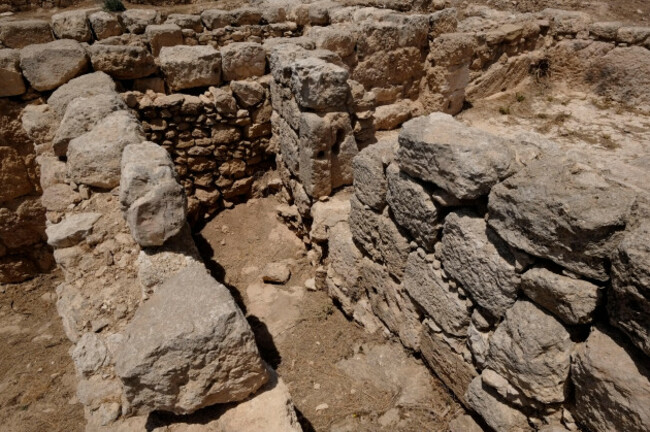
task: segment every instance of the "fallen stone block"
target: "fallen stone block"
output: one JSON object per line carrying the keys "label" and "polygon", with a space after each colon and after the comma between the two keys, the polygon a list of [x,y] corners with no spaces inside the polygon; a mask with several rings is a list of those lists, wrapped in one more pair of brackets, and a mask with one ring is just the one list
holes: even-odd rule
{"label": "fallen stone block", "polygon": [[407,101],[402,101],[394,104],[382,105],[376,108],[374,114],[374,123],[376,130],[390,130],[395,129],[412,117],[413,107],[411,102]]}
{"label": "fallen stone block", "polygon": [[566,329],[558,320],[528,301],[520,300],[506,312],[504,319],[491,337],[487,366],[505,378],[527,397],[546,404],[564,401],[566,397],[571,355],[575,345]]}
{"label": "fallen stone block", "polygon": [[553,314],[568,325],[573,325],[590,323],[594,318],[594,314],[601,298],[601,288],[587,281],[560,275],[542,267],[535,267],[522,274],[521,287],[524,293],[533,301]]}
{"label": "fallen stone block", "polygon": [[593,431],[600,432],[617,430],[633,432],[644,432],[650,422],[650,372],[647,357],[638,356],[624,344],[613,339],[613,334],[609,334],[598,328],[594,328],[586,342],[578,346],[572,363],[571,374],[575,389],[575,407],[574,414],[577,420]]}
{"label": "fallen stone block", "polygon": [[0,97],[16,96],[25,93],[26,89],[22,74],[20,67],[20,51],[13,49],[0,49]]}
{"label": "fallen stone block", "polygon": [[262,279],[264,282],[278,284],[285,284],[289,279],[291,275],[291,271],[289,267],[286,263],[270,263],[265,266],[262,272]]}
{"label": "fallen stone block", "polygon": [[203,266],[193,265],[182,270],[162,284],[145,304],[141,305],[124,331],[124,342],[115,352],[117,374],[122,381],[131,412],[141,414],[157,410],[173,412],[177,414],[187,414],[210,405],[244,400],[267,382],[268,373],[259,355],[251,329],[226,288],[211,278]]}
{"label": "fallen stone block", "polygon": [[86,70],[88,66],[88,58],[85,50],[82,45],[75,41],[66,39],[53,41],[48,43],[31,45],[22,49],[20,55],[20,65],[24,76],[35,90],[44,91],[55,89],[69,81]]}
{"label": "fallen stone block", "polygon": [[460,199],[474,199],[488,194],[491,188],[500,181],[513,174],[515,170],[515,151],[507,140],[464,125],[446,114],[435,113],[430,115],[411,120],[404,125],[399,137],[400,146],[397,152],[396,159],[402,171],[417,179],[433,183]]}
{"label": "fallen stone block", "polygon": [[153,56],[157,57],[163,47],[170,47],[184,44],[183,43],[183,36],[180,26],[173,24],[162,24],[158,25],[148,25],[145,30],[144,35],[148,42]]}
{"label": "fallen stone block", "polygon": [[126,111],[118,111],[109,115],[98,123],[88,132],[70,141],[68,147],[67,173],[69,178],[78,184],[84,184],[110,190],[120,184],[120,164],[123,150],[129,144],[142,143],[145,139],[140,123],[134,116]]}
{"label": "fallen stone block", "polygon": [[250,42],[235,42],[221,48],[223,77],[225,81],[240,80],[264,75],[266,64],[266,54],[261,44]]}
{"label": "fallen stone block", "polygon": [[153,9],[128,9],[122,13],[121,17],[124,25],[128,32],[135,34],[142,34],[148,25],[156,24],[160,21],[160,16],[159,12]]}
{"label": "fallen stone block", "polygon": [[263,86],[257,82],[253,81],[244,80],[242,81],[233,81],[230,83],[230,87],[235,97],[244,108],[250,108],[255,106],[261,102],[265,97],[265,90]]}
{"label": "fallen stone block", "polygon": [[190,88],[210,86],[218,86],[221,82],[221,74],[222,62],[221,55],[219,51],[210,46],[176,46],[162,48],[160,54],[158,61],[167,81],[168,86],[173,90],[180,90]]}
{"label": "fallen stone block", "polygon": [[53,92],[47,101],[48,104],[60,119],[63,117],[70,102],[79,97],[89,97],[101,94],[111,95],[116,93],[116,85],[112,78],[104,72],[95,72],[80,76],[71,80],[66,84],[63,85]]}
{"label": "fallen stone block", "polygon": [[134,79],[146,77],[156,72],[157,68],[154,58],[149,51],[144,43],[129,45],[112,44],[112,40],[108,39],[103,41],[97,42],[88,48],[91,62],[95,71],[102,71],[117,79]]}
{"label": "fallen stone block", "polygon": [[117,15],[104,11],[98,11],[88,15],[88,19],[95,37],[99,40],[106,39],[110,37],[122,35],[124,31],[124,29]]}
{"label": "fallen stone block", "polygon": [[59,223],[48,226],[46,230],[49,245],[58,248],[70,247],[75,245],[81,241],[91,233],[94,225],[101,216],[99,213],[79,213],[69,215]]}

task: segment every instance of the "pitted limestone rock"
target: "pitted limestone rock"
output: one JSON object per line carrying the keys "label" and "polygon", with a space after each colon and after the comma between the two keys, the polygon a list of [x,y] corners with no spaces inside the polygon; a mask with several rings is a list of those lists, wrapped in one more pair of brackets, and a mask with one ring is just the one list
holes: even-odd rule
{"label": "pitted limestone rock", "polygon": [[93,31],[97,39],[100,40],[115,36],[121,35],[124,31],[123,27],[117,15],[104,11],[99,11],[90,14],[88,18]]}
{"label": "pitted limestone rock", "polygon": [[491,188],[500,181],[514,173],[515,169],[515,153],[509,141],[464,125],[446,114],[435,113],[428,116],[417,118],[405,123],[399,137],[400,146],[397,153],[396,159],[401,169],[412,177],[431,182],[449,192],[459,199],[474,199],[488,194]]}
{"label": "pitted limestone rock", "polygon": [[28,19],[29,20],[7,21],[0,22],[0,41],[6,48],[22,48],[29,45],[46,43],[54,40],[49,21],[44,20]]}
{"label": "pitted limestone rock", "polygon": [[69,215],[59,223],[48,226],[46,230],[46,234],[48,238],[48,244],[54,247],[60,248],[74,246],[91,233],[94,225],[101,216],[99,213],[80,213]]}
{"label": "pitted limestone rock", "polygon": [[192,265],[181,271],[161,285],[147,302],[142,305],[124,331],[125,340],[115,353],[117,374],[122,380],[131,411],[142,414],[156,410],[169,411],[179,414],[187,414],[206,406],[243,400],[263,385],[268,380],[268,373],[259,355],[251,329],[226,288],[212,279],[203,265]]}
{"label": "pitted limestone rock", "polygon": [[84,48],[80,43],[72,40],[64,39],[47,43],[31,45],[22,49],[20,55],[20,65],[24,75],[34,89],[44,91],[55,89],[69,81],[86,70],[88,66],[88,57]]}
{"label": "pitted limestone rock", "polygon": [[209,86],[218,86],[221,82],[221,56],[220,52],[211,46],[187,46],[179,45],[172,47],[165,47],[161,49],[158,61],[161,68],[166,78],[167,83],[172,90],[180,90],[189,88]]}
{"label": "pitted limestone rock", "polygon": [[88,47],[91,63],[95,71],[103,71],[117,79],[134,79],[146,77],[156,72],[158,68],[155,63],[154,58],[146,46],[143,42],[136,41],[128,45],[123,45],[120,40],[113,38],[109,38],[104,40],[99,41]]}
{"label": "pitted limestone rock", "polygon": [[81,42],[90,42],[93,38],[88,19],[89,10],[72,10],[54,14],[51,19],[52,29],[58,39],[72,39]]}
{"label": "pitted limestone rock", "polygon": [[264,49],[261,44],[250,42],[235,42],[221,48],[223,77],[225,81],[240,80],[264,75],[266,64],[266,54]]}
{"label": "pitted limestone rock", "polygon": [[158,11],[151,9],[128,9],[121,14],[123,24],[129,32],[135,34],[142,34],[148,25],[157,24],[160,19],[160,14]]}
{"label": "pitted limestone rock", "polygon": [[355,194],[360,201],[371,208],[376,211],[382,211],[387,204],[386,199],[388,188],[385,172],[385,167],[392,162],[396,150],[398,145],[396,139],[386,138],[380,140],[375,144],[369,146],[360,151],[358,155],[353,159],[354,180]]}
{"label": "pitted limestone rock", "polygon": [[75,99],[79,97],[89,97],[102,94],[111,95],[116,93],[116,84],[110,76],[103,72],[94,72],[94,73],[83,75],[71,80],[54,91],[48,100],[48,104],[59,118],[63,117],[69,104]]}
{"label": "pitted limestone rock", "polygon": [[185,224],[187,201],[184,190],[177,180],[172,160],[167,151],[155,143],[149,142],[130,144],[124,150],[121,163],[120,202],[125,213],[125,217],[133,238],[142,246],[146,247],[163,245],[167,240],[179,233]]}

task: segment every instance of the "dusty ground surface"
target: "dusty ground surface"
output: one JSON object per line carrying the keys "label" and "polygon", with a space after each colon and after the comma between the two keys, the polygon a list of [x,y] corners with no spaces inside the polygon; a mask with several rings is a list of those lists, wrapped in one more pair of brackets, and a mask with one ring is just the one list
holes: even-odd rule
{"label": "dusty ground surface", "polygon": [[76,381],[72,361],[67,352],[71,345],[65,335],[55,307],[56,287],[62,280],[62,276],[56,272],[19,284],[3,285],[0,289],[0,430],[7,432],[67,431],[71,432],[82,431],[84,427],[83,410],[81,404],[77,403],[75,395]]}
{"label": "dusty ground surface", "polygon": [[[314,276],[314,269],[307,261],[305,245],[277,219],[275,209],[279,202],[274,196],[246,203],[221,213],[204,228],[198,237],[198,242],[214,273],[225,281],[242,303],[255,330],[265,359],[275,367],[288,385],[295,403],[302,416],[304,431],[444,431],[448,423],[461,409],[438,380],[432,377],[420,361],[407,355],[399,343],[387,339],[382,335],[372,335],[344,317],[324,292],[310,291],[305,288],[305,281]],[[264,284],[260,276],[267,263],[284,262],[292,269],[291,279],[284,285]]]}

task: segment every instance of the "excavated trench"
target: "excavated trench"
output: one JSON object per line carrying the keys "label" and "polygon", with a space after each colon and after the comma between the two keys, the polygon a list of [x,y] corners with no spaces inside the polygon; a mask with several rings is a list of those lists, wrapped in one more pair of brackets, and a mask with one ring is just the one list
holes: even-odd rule
{"label": "excavated trench", "polygon": [[[83,47],[44,45],[9,54],[8,76],[17,75],[44,104],[31,103],[22,113],[22,126],[39,155],[40,185],[35,185],[34,155],[7,150],[18,195],[5,197],[4,218],[37,233],[30,244],[11,244],[6,222],[0,234],[3,272],[12,282],[48,266],[43,241],[46,237],[65,280],[57,287],[57,309],[69,339],[88,430],[256,430],[375,431],[466,430],[643,430],[650,422],[648,408],[646,295],[640,295],[640,311],[629,303],[647,288],[644,241],[648,237],[647,143],[650,139],[647,28],[593,22],[587,14],[549,10],[536,14],[511,15],[484,8],[413,14],[369,8],[334,8],[316,2],[291,11],[242,9],[172,17],[162,26],[155,11],[124,16],[127,33]],[[85,63],[73,76],[91,67],[96,71],[52,86],[31,57],[46,58],[64,48]],[[42,189],[44,210],[29,208]],[[55,33],[73,24],[52,22]]]}

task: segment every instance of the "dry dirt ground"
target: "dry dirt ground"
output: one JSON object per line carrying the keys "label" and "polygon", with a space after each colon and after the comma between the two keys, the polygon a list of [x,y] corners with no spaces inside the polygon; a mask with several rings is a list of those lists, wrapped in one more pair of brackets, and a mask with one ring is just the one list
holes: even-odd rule
{"label": "dry dirt ground", "polygon": [[[280,203],[274,196],[250,201],[221,213],[206,226],[197,237],[197,243],[215,275],[226,283],[241,303],[255,331],[266,361],[273,365],[289,387],[295,403],[300,413],[305,431],[442,431],[461,409],[439,381],[431,376],[420,361],[408,355],[399,343],[378,334],[372,335],[344,317],[324,292],[307,290],[304,285],[307,279],[314,277],[315,269],[309,263],[304,245],[277,217],[275,209]],[[264,284],[260,276],[267,263],[285,262],[292,270],[291,279],[284,285]]]}
{"label": "dry dirt ground", "polygon": [[84,423],[82,406],[75,400],[76,381],[72,361],[67,352],[71,345],[65,335],[54,304],[56,297],[55,288],[63,280],[58,271],[23,283],[0,286],[0,430],[7,432],[41,432],[60,431],[73,432],[82,431]]}

